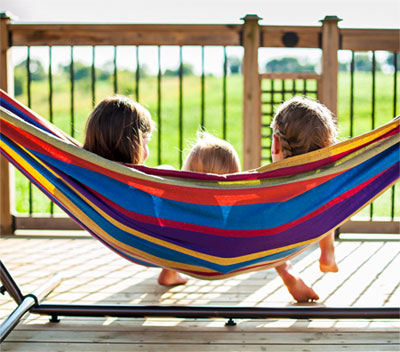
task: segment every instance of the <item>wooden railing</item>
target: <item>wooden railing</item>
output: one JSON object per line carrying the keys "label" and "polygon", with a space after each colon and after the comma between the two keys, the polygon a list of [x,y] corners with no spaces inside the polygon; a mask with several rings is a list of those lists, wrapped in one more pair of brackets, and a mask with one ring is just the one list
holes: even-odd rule
{"label": "wooden railing", "polygon": [[[322,73],[318,75],[319,99],[336,114],[337,108],[338,72],[338,50],[342,49],[355,51],[384,50],[396,53],[400,51],[399,30],[376,29],[342,29],[338,27],[340,19],[335,16],[327,16],[320,26],[263,26],[258,23],[260,19],[257,15],[246,15],[243,25],[144,25],[122,24],[22,24],[14,23],[6,14],[2,14],[0,20],[1,49],[0,66],[0,88],[13,93],[13,74],[10,56],[11,48],[17,46],[45,46],[110,45],[114,46],[127,45],[170,45],[181,46],[188,45],[211,46],[242,46],[244,50],[242,69],[244,83],[243,98],[243,169],[252,169],[258,167],[261,161],[261,146],[260,79],[258,59],[258,49],[264,47],[318,48],[322,50]],[[9,234],[13,232],[15,222],[10,205],[10,182],[8,161],[1,157],[0,207],[1,223],[1,234]],[[391,220],[387,228],[391,231],[398,223]],[[39,224],[46,222],[51,229],[51,220],[37,219]],[[379,232],[387,232],[380,223]]]}

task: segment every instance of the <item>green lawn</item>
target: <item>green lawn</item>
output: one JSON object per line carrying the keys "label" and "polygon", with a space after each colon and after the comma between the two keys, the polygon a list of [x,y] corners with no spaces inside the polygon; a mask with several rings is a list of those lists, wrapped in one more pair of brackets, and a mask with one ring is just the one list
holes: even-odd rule
{"label": "green lawn", "polygon": [[[161,163],[179,168],[180,153],[187,151],[194,140],[201,121],[201,87],[200,76],[183,76],[183,151],[179,149],[179,81],[177,77],[163,77],[161,88],[161,125],[153,135],[150,145],[150,157],[145,164],[155,167],[158,163],[158,133],[161,137]],[[86,119],[92,108],[90,82],[77,81],[74,84],[74,127],[71,126],[71,103],[70,84],[66,77],[56,75],[53,79],[53,122],[78,140],[82,142]],[[227,138],[242,156],[242,97],[243,81],[241,75],[229,75],[227,79]],[[358,72],[355,76],[354,115],[354,136],[372,129],[372,79],[370,73]],[[205,126],[208,131],[222,138],[223,112],[222,104],[223,96],[223,82],[221,77],[206,77],[205,100]],[[388,121],[394,116],[393,105],[393,75],[388,75],[378,72],[376,76],[376,88],[375,123],[376,127]],[[348,138],[350,134],[350,78],[348,73],[339,73],[339,91],[338,118],[341,138]],[[157,76],[140,79],[139,92],[139,102],[149,109],[155,121],[160,122],[157,113]],[[49,118],[48,81],[32,82],[31,93],[31,108],[44,117]],[[16,212],[25,213],[29,211],[28,182],[20,173],[16,171]],[[118,75],[118,92],[134,98],[135,82],[133,73],[123,72]],[[391,216],[392,193],[391,189],[374,202],[374,216]],[[33,213],[49,212],[50,207],[49,202],[44,195],[33,187]],[[108,82],[102,81],[96,83],[96,98],[97,102],[106,96],[114,94],[112,80]],[[16,98],[27,105],[26,92]],[[399,186],[397,187],[395,196],[397,204],[400,196]],[[359,214],[369,216],[369,207]],[[400,217],[400,207],[396,206],[395,215]],[[396,97],[400,98],[400,91]],[[400,107],[400,100],[396,105]],[[278,95],[273,99],[279,99]]]}

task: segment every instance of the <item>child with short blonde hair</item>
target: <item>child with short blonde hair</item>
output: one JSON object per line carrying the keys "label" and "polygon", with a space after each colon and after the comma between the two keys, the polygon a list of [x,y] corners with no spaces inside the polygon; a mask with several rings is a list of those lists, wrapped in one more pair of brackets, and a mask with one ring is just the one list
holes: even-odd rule
{"label": "child with short blonde hair", "polygon": [[[191,149],[184,162],[182,170],[205,173],[224,174],[235,173],[240,171],[240,165],[239,158],[237,153],[231,144],[208,133],[203,131],[197,133],[197,140]],[[158,279],[159,283],[174,282],[176,273],[172,270],[164,269],[160,274]]]}
{"label": "child with short blonde hair", "polygon": [[[336,142],[337,134],[337,129],[334,116],[328,108],[318,102],[306,98],[294,97],[280,105],[276,113],[271,125],[273,132],[273,138],[271,150],[273,162],[276,162],[286,158],[306,153],[332,145]],[[298,301],[303,301],[316,300],[319,298],[312,288],[306,285],[302,279],[294,272],[290,262],[287,262],[275,268],[292,295]],[[319,241],[321,252],[319,262],[321,272],[337,272],[338,268],[335,260],[334,249],[334,233],[332,230],[329,234]]]}
{"label": "child with short blonde hair", "polygon": [[218,138],[206,132],[202,131],[197,133],[197,140],[185,160],[182,169],[188,171],[192,171],[204,173],[226,174],[240,172],[240,163],[238,155],[236,151],[230,143],[224,140]]}

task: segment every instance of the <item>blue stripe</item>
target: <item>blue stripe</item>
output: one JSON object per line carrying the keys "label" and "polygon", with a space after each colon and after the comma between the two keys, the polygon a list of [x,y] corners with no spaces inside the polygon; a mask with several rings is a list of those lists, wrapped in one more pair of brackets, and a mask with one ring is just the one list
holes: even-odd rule
{"label": "blue stripe", "polygon": [[336,197],[370,179],[379,173],[398,162],[398,143],[370,159],[324,183],[296,197],[284,202],[264,203],[232,206],[204,205],[181,202],[162,198],[154,196],[128,185],[96,172],[63,162],[36,152],[36,154],[50,164],[66,173],[81,183],[93,189],[97,192],[126,209],[144,215],[199,225],[204,225],[221,229],[245,230],[264,229],[276,227],[298,219],[314,211]]}

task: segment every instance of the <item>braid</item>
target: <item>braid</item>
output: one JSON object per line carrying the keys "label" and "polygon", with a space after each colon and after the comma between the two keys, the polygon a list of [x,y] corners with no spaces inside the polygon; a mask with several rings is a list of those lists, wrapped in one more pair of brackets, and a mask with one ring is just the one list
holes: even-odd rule
{"label": "braid", "polygon": [[274,134],[279,137],[282,153],[285,158],[310,152],[327,146],[335,143],[337,133],[337,129],[331,112],[326,107],[319,103],[305,98],[296,97],[287,101],[280,105],[271,124]]}
{"label": "braid", "polygon": [[282,152],[285,158],[289,157],[293,155],[291,144],[289,142],[286,138],[284,134],[279,130],[278,129],[275,133],[279,138],[280,142],[280,146],[282,150]]}

